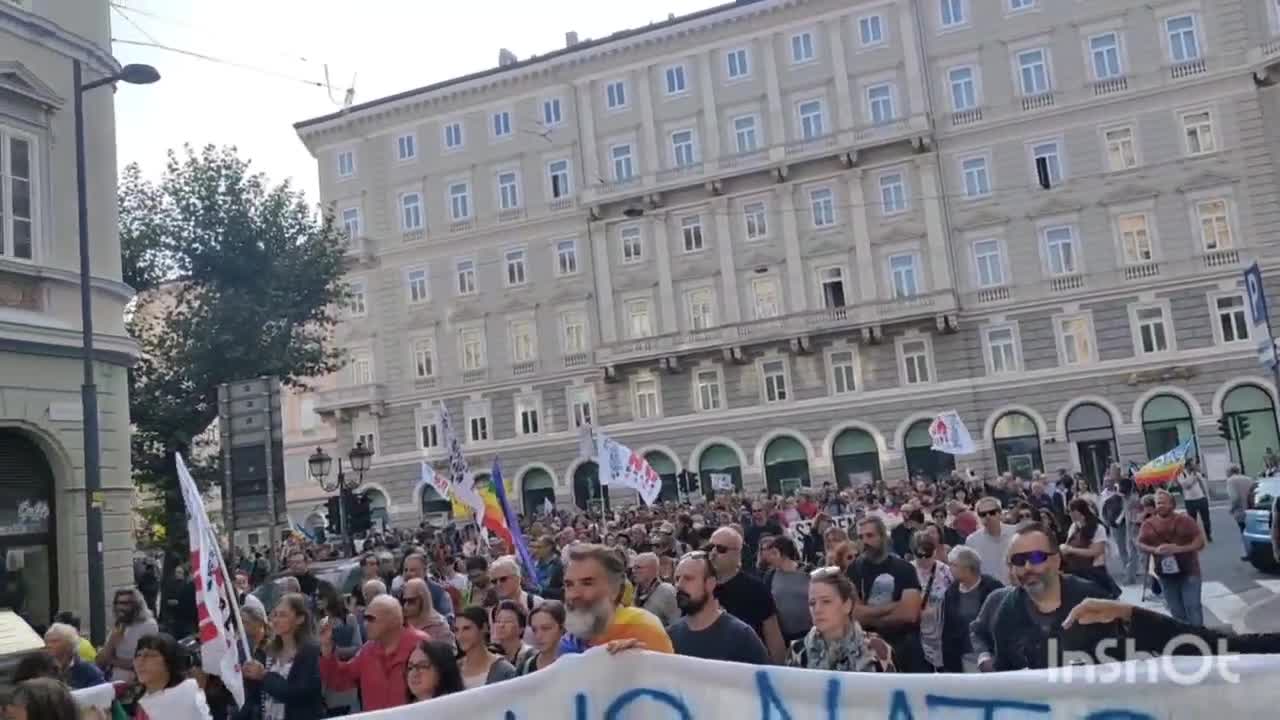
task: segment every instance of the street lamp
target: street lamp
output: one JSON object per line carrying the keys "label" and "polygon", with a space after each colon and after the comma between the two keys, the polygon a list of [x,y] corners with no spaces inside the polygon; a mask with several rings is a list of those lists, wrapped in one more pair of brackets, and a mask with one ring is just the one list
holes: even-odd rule
{"label": "street lamp", "polygon": [[359,488],[370,465],[373,452],[364,446],[363,442],[358,442],[347,455],[350,468],[356,475],[349,480],[343,469],[342,459],[338,457],[338,471],[332,483],[328,478],[334,460],[322,448],[318,448],[308,459],[308,469],[312,479],[316,481],[326,493],[338,492],[340,519],[344,543],[349,553],[354,554],[354,548],[351,537],[350,526],[347,519],[347,498],[354,491]]}
{"label": "street lamp", "polygon": [[73,63],[76,181],[78,212],[78,242],[80,269],[80,291],[83,345],[82,349],[83,379],[81,391],[83,422],[84,475],[91,641],[100,646],[105,640],[106,626],[103,554],[102,499],[97,392],[95,381],[90,262],[84,138],[83,93],[89,90],[118,82],[133,84],[149,84],[160,80],[159,72],[153,66],[136,64],[124,66],[118,73],[85,83],[82,78],[82,64],[77,58]]}

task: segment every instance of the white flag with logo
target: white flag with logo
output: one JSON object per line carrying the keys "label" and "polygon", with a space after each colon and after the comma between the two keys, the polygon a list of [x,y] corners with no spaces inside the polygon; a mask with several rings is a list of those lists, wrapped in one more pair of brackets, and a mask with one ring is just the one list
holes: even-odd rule
{"label": "white flag with logo", "polygon": [[976,445],[958,413],[954,410],[939,414],[931,424],[929,428],[933,450],[953,455],[966,455],[976,452]]}
{"label": "white flag with logo", "polygon": [[636,489],[646,505],[653,505],[660,493],[662,484],[661,478],[645,459],[627,447],[618,443],[598,429],[595,433],[595,451],[599,472],[599,479],[602,486],[616,485]]}
{"label": "white flag with logo", "polygon": [[449,499],[449,479],[446,475],[436,472],[429,462],[423,461],[421,464],[421,480],[425,482],[443,499]]}
{"label": "white flag with logo", "polygon": [[440,425],[448,456],[449,469],[448,490],[460,501],[472,510],[477,523],[483,532],[481,521],[485,514],[485,506],[484,501],[475,489],[473,477],[452,423],[451,417],[446,406],[441,402],[440,409]]}
{"label": "white flag with logo", "polygon": [[710,473],[709,477],[712,488],[717,491],[732,491],[734,488],[732,475],[728,473]]}

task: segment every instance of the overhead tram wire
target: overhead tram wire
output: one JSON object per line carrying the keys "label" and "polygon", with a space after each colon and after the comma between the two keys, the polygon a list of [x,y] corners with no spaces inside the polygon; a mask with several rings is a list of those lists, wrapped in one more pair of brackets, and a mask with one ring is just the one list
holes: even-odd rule
{"label": "overhead tram wire", "polygon": [[113,42],[119,44],[157,49],[243,70],[253,72],[323,89],[327,87],[326,83],[307,79],[262,67],[221,58],[207,54],[154,42],[131,40],[120,38],[112,38]]}
{"label": "overhead tram wire", "polygon": [[[123,18],[125,13],[132,13],[166,25],[200,31],[201,28],[184,21],[160,14],[154,11],[134,7],[116,0],[109,0],[109,5],[121,13]],[[301,53],[276,51],[274,54],[287,59],[311,64],[313,61]],[[148,34],[135,24],[131,22],[132,25],[145,35]],[[155,41],[155,39],[148,35],[149,40]],[[272,42],[277,41],[272,37]]]}

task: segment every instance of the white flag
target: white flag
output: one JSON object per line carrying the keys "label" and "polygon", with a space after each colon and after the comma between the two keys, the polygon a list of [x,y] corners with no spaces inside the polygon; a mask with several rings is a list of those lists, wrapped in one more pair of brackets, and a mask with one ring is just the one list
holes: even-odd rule
{"label": "white flag", "polygon": [[614,485],[633,488],[638,491],[643,501],[648,505],[653,505],[661,492],[662,479],[643,457],[617,442],[602,432],[595,431],[595,451],[601,486]]}
{"label": "white flag", "polygon": [[976,446],[969,432],[965,426],[958,412],[953,410],[939,414],[931,424],[929,428],[933,450],[953,455],[966,455],[976,452]]}
{"label": "white flag", "polygon": [[201,650],[201,666],[206,673],[218,676],[240,706],[244,704],[245,694],[237,642],[242,641],[239,630],[242,626],[231,580],[224,565],[217,537],[212,528],[199,491],[181,456],[175,453],[179,484],[186,504],[192,569],[199,623],[198,634]]}
{"label": "white flag", "polygon": [[482,520],[485,515],[485,502],[474,488],[474,479],[455,431],[446,405],[441,402],[440,425],[448,455],[449,468],[448,489],[460,501],[472,510],[476,524],[484,534]]}
{"label": "white flag", "polygon": [[722,491],[732,491],[734,488],[732,475],[728,473],[710,473],[709,478],[713,490]]}
{"label": "white flag", "polygon": [[431,465],[426,461],[421,462],[421,479],[429,484],[441,498],[447,500],[449,497],[449,478],[441,473],[437,473]]}

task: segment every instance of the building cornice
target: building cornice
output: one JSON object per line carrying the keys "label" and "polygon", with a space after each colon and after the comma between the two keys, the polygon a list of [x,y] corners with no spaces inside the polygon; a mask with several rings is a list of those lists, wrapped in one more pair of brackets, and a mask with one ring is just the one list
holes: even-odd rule
{"label": "building cornice", "polygon": [[[70,58],[78,58],[87,64],[91,74],[109,75],[118,72],[121,66],[108,50],[100,47],[87,38],[65,30],[50,20],[7,3],[0,3],[0,34],[9,33],[57,51]],[[70,70],[68,66],[67,73],[69,81]]]}
{"label": "building cornice", "polygon": [[[51,281],[77,287],[81,284],[79,273],[59,268],[16,261],[0,258],[0,273],[7,273]],[[135,296],[134,289],[121,281],[94,275],[91,279],[91,287],[118,299],[122,305],[129,303]]]}

